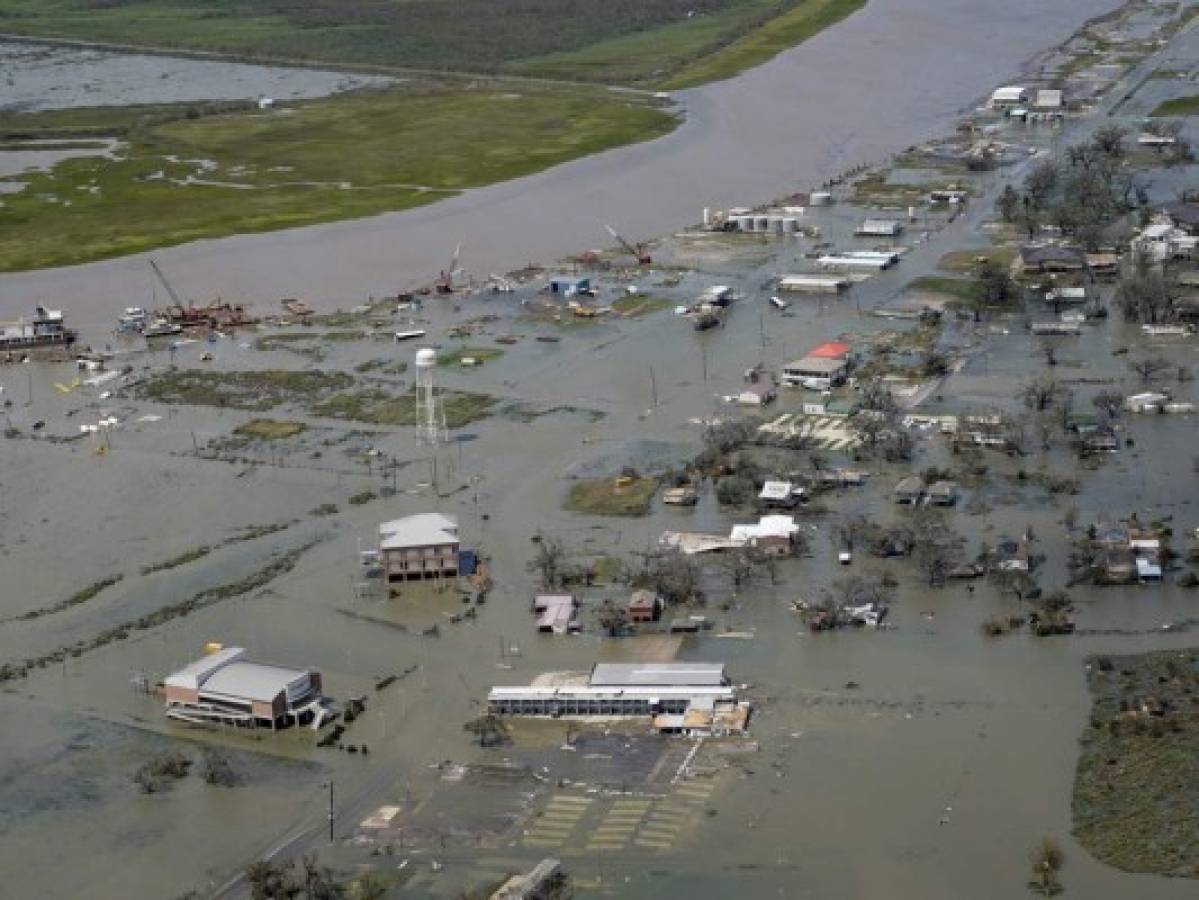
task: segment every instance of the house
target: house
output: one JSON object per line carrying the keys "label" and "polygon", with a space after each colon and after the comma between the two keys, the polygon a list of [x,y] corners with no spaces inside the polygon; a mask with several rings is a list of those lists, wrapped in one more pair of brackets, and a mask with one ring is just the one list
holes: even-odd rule
{"label": "house", "polygon": [[1127,397],[1124,402],[1125,408],[1130,411],[1140,413],[1160,412],[1162,408],[1170,399],[1167,394],[1156,392],[1144,392]]}
{"label": "house", "polygon": [[627,610],[629,621],[633,623],[650,623],[659,620],[664,604],[662,600],[655,592],[647,590],[638,590],[633,592],[627,604]]}
{"label": "house", "polygon": [[995,568],[1000,571],[1006,571],[1029,572],[1031,567],[1028,539],[1022,538],[1018,540],[1003,539],[996,546],[993,554],[995,559]]}
{"label": "house", "polygon": [[852,347],[847,343],[836,341],[828,341],[820,344],[810,350],[807,357],[831,359],[847,361],[850,357],[852,352]]}
{"label": "house", "polygon": [[1164,205],[1159,210],[1159,214],[1168,218],[1174,226],[1191,236],[1199,236],[1199,203],[1180,201]]}
{"label": "house", "polygon": [[930,503],[940,506],[951,506],[955,504],[958,498],[957,486],[955,482],[947,480],[940,480],[930,485],[927,493]]}
{"label": "house", "polygon": [[895,503],[917,505],[924,495],[924,481],[918,476],[910,476],[901,480],[893,489]]}
{"label": "house", "polygon": [[329,715],[321,694],[322,680],[319,671],[288,668],[248,661],[244,647],[221,648],[167,676],[163,683],[167,717],[193,723],[220,723],[252,728],[269,727],[272,731],[290,724],[312,723],[318,729]]}
{"label": "house", "polygon": [[1055,244],[1029,244],[1021,246],[1012,264],[1012,274],[1017,277],[1033,274],[1083,272],[1086,268],[1086,254],[1080,248]]}
{"label": "house", "polygon": [[903,232],[904,226],[901,221],[889,219],[865,219],[855,231],[855,235],[867,237],[897,237]]}
{"label": "house", "polygon": [[993,108],[1002,109],[1020,106],[1026,104],[1029,96],[1028,89],[1021,86],[1005,86],[994,89],[990,99],[990,104]]}
{"label": "house", "polygon": [[1141,584],[1150,583],[1160,583],[1163,579],[1163,574],[1161,565],[1156,560],[1140,556],[1136,556],[1135,565],[1137,580]]}
{"label": "house", "polygon": [[1131,242],[1132,249],[1151,262],[1162,262],[1169,260],[1193,258],[1199,241],[1199,237],[1178,226],[1171,215],[1163,213],[1154,217],[1150,222]]}
{"label": "house", "polygon": [[700,306],[707,304],[716,307],[727,307],[734,299],[734,291],[730,286],[724,285],[715,285],[704,289],[697,302]]}
{"label": "house", "polygon": [[436,578],[456,577],[459,573],[460,549],[457,518],[436,513],[422,513],[382,523],[379,527],[379,557],[384,578],[389,583]]}
{"label": "house", "polygon": [[573,594],[547,594],[536,596],[533,603],[533,612],[538,615],[537,630],[541,633],[564,634],[578,632],[580,628],[577,616],[579,601]]}
{"label": "house", "polygon": [[834,488],[864,485],[865,475],[859,471],[840,468],[820,469],[811,476],[812,483],[823,488]]}
{"label": "house", "polygon": [[809,355],[785,365],[782,370],[780,381],[786,387],[802,387],[813,390],[826,390],[844,382],[848,368],[848,360],[844,358],[837,359],[820,356]]}
{"label": "house", "polygon": [[773,555],[784,555],[792,551],[795,534],[800,530],[793,517],[782,515],[768,515],[760,517],[758,524],[734,525],[730,532],[729,541],[736,547],[751,547]]}
{"label": "house", "polygon": [[773,386],[767,383],[760,382],[746,386],[736,398],[738,405],[758,407],[768,405],[776,399],[776,392]]}
{"label": "house", "polygon": [[590,278],[582,276],[557,276],[550,279],[549,286],[552,293],[566,297],[589,294],[591,291]]}
{"label": "house", "polygon": [[698,492],[694,486],[690,485],[684,485],[666,489],[663,494],[662,501],[666,505],[689,506],[694,506],[698,500]]}
{"label": "house", "polygon": [[1066,286],[1064,287],[1056,287],[1046,292],[1044,298],[1047,303],[1056,307],[1064,305],[1078,305],[1085,304],[1088,298],[1085,286]]}
{"label": "house", "polygon": [[1040,89],[1036,93],[1033,103],[1033,107],[1039,111],[1058,111],[1062,109],[1063,105],[1063,93],[1061,90],[1049,89]]}
{"label": "house", "polygon": [[1113,252],[1099,252],[1097,253],[1087,253],[1085,258],[1087,268],[1093,277],[1106,279],[1118,277],[1119,272],[1120,256]]}
{"label": "house", "polygon": [[768,508],[777,508],[788,509],[793,508],[804,499],[806,492],[804,488],[789,481],[773,480],[768,480],[764,484],[758,498],[762,505]]}

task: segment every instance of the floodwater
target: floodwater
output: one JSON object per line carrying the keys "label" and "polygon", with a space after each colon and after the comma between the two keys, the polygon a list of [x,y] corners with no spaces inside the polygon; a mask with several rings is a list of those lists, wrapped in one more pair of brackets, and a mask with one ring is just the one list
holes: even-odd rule
{"label": "floodwater", "polygon": [[[125,420],[100,456],[97,441],[0,440],[0,566],[5,578],[0,620],[51,605],[106,574],[125,573],[120,583],[80,606],[35,620],[0,622],[0,662],[44,652],[254,572],[280,552],[317,541],[292,571],[259,589],[5,685],[0,706],[7,727],[0,757],[0,865],[7,892],[49,898],[171,896],[217,888],[250,859],[278,847],[322,849],[327,782],[336,784],[339,838],[379,804],[398,803],[413,819],[436,817],[442,782],[431,762],[500,762],[521,750],[479,751],[462,729],[491,684],[520,684],[543,670],[587,668],[594,659],[637,659],[641,641],[534,635],[528,607],[535,581],[525,567],[537,530],[560,536],[577,553],[631,555],[652,546],[663,529],[721,529],[746,517],[718,510],[708,489],[694,511],[656,507],[646,519],[597,520],[561,510],[570,476],[621,465],[666,466],[700,441],[696,420],[728,411],[717,398],[739,388],[743,370],[759,361],[774,369],[820,340],[905,327],[857,313],[897,298],[907,280],[932,271],[942,251],[984,243],[985,198],[950,226],[937,223],[901,264],[831,304],[800,298],[784,318],[766,305],[765,277],[795,266],[799,245],[766,243],[757,263],[713,263],[675,287],[650,285],[670,301],[692,298],[707,283],[731,283],[744,295],[724,328],[699,334],[666,311],[638,320],[613,319],[564,327],[530,321],[520,303],[535,291],[429,303],[417,325],[448,345],[451,325],[488,313],[500,317],[476,343],[507,332],[526,336],[479,370],[437,370],[445,386],[489,392],[533,408],[575,407],[604,415],[497,416],[461,430],[472,437],[438,452],[440,498],[430,492],[431,454],[410,432],[318,419],[297,442],[246,449],[238,462],[198,459],[192,451],[255,415],[228,409],[174,408],[70,387],[71,366],[43,364],[0,368],[7,425],[67,439],[108,412]],[[426,886],[413,896],[448,896],[475,871],[509,871],[555,854],[579,877],[604,884],[579,896],[760,896],[1002,900],[1024,892],[1028,847],[1048,833],[1065,845],[1067,889],[1094,900],[1182,900],[1192,883],[1116,873],[1069,840],[1071,774],[1089,703],[1082,675],[1086,655],[1193,645],[1195,633],[1165,634],[1161,625],[1195,616],[1195,596],[1174,586],[1077,590],[1079,635],[1068,639],[982,638],[979,623],[1017,606],[986,584],[923,591],[905,565],[859,560],[852,571],[892,571],[901,581],[891,630],[809,635],[787,605],[837,578],[830,517],[814,517],[813,556],[783,564],[777,586],[764,581],[736,593],[713,577],[706,615],[752,639],[687,638],[682,658],[723,661],[760,702],[751,731],[763,749],[723,776],[697,821],[664,851],[588,852],[584,845],[400,851],[388,861],[339,844],[331,860],[421,868]],[[1040,582],[1049,589],[1064,583],[1065,509],[1077,506],[1080,524],[1135,510],[1144,518],[1173,515],[1178,538],[1196,524],[1193,493],[1194,418],[1129,418],[1134,444],[1083,477],[1080,494],[1055,501],[1015,476],[1018,469],[1076,473],[1076,460],[1061,448],[1017,460],[991,455],[992,509],[973,515],[965,503],[950,514],[969,551],[1032,524],[1047,562]],[[159,702],[132,690],[131,675],[164,676],[213,640],[246,645],[258,659],[319,668],[333,697],[368,696],[368,709],[345,738],[370,747],[369,757],[313,748],[310,733],[203,735],[165,723]],[[432,509],[459,515],[464,541],[492,556],[496,587],[476,619],[450,624],[458,597],[356,595],[357,554],[381,519]],[[1016,324],[944,385],[933,409],[1011,407],[1037,348]],[[1114,316],[1063,347],[1061,371],[1134,389],[1118,346],[1195,365],[1194,340],[1152,343]],[[131,774],[167,737],[228,745],[244,783],[228,790],[191,778],[156,796],[137,793]],[[134,369],[310,367],[312,360],[288,351],[248,350],[255,331],[168,352],[132,350],[121,360]],[[836,515],[861,513],[883,521],[899,515],[888,496],[899,470],[872,462],[869,487],[826,500]],[[409,359],[413,346],[371,340],[329,343],[319,368],[345,372],[372,358]],[[139,571],[253,524],[292,523],[269,537],[219,547],[203,559],[149,576]],[[392,480],[359,451],[373,446],[400,460],[395,496],[351,506],[349,496]],[[550,782],[583,766],[556,741],[536,753]],[[811,212],[824,233],[842,242],[860,213],[841,207]],[[954,464],[945,443],[930,433],[919,439],[915,468]],[[379,693],[375,677],[420,668]],[[623,592],[611,586],[585,592],[588,605]],[[1015,172],[985,178],[992,197]],[[1195,383],[1178,386],[1179,399],[1195,400]],[[312,515],[325,502],[339,505],[336,516]],[[793,411],[799,399],[784,394],[777,411]],[[1083,409],[1094,385],[1078,387]],[[620,289],[605,283],[603,303]]]}
{"label": "floodwater", "polygon": [[[530,177],[476,190],[425,208],[349,222],[197,243],[154,253],[184,295],[265,299],[300,295],[327,306],[432,280],[461,242],[465,269],[480,277],[607,244],[606,223],[639,240],[699,220],[704,206],[751,205],[794,190],[805,190],[859,163],[883,161],[892,153],[949,127],[957,111],[974,103],[997,83],[1016,76],[1033,55],[1065,40],[1083,21],[1116,7],[1114,0],[1077,0],[1048,4],[1027,0],[872,0],[863,10],[778,58],[733,80],[679,93],[688,119],[677,131],[659,140],[590,157]],[[84,326],[110,320],[146,282],[144,255],[69,268],[0,276],[0,315],[15,315],[43,298],[65,307]]]}
{"label": "floodwater", "polygon": [[392,83],[388,77],[183,58],[151,54],[129,53],[18,42],[0,42],[0,75],[5,83],[0,98],[0,111],[30,111],[95,106],[129,105],[214,100],[302,99],[326,96],[337,92]]}

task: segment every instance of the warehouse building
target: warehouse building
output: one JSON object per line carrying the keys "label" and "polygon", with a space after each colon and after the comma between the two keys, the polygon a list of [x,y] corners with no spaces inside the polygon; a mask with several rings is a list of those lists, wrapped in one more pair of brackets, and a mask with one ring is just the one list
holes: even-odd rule
{"label": "warehouse building", "polygon": [[163,684],[168,717],[192,723],[216,723],[255,728],[268,727],[272,729],[311,722],[315,730],[330,716],[322,696],[322,680],[319,672],[289,668],[249,661],[244,648],[230,647],[218,650],[188,665],[167,677]]}

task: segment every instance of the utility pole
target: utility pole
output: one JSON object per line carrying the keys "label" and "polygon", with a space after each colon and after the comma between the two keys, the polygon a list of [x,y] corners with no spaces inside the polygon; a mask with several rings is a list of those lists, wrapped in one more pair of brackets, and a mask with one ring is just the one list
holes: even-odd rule
{"label": "utility pole", "polygon": [[706,344],[701,343],[701,354],[702,376],[703,381],[706,382],[708,378],[707,357],[707,351]]}
{"label": "utility pole", "polygon": [[655,373],[652,364],[649,369],[651,384],[652,404],[653,408],[657,408],[658,404],[658,398]]}
{"label": "utility pole", "polygon": [[764,327],[764,316],[760,311],[759,316],[759,325],[761,346],[765,348],[767,343],[766,338],[766,333]]}
{"label": "utility pole", "polygon": [[331,845],[334,843],[334,784],[332,778],[327,782],[328,792],[328,817],[329,841]]}

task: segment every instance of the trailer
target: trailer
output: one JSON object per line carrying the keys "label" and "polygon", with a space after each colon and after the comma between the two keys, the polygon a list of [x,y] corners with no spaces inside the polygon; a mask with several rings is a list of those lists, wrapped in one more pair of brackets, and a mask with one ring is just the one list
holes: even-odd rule
{"label": "trailer", "polygon": [[822,274],[797,274],[783,276],[779,279],[778,286],[779,291],[811,293],[839,293],[849,288],[850,284],[849,279],[841,276]]}

